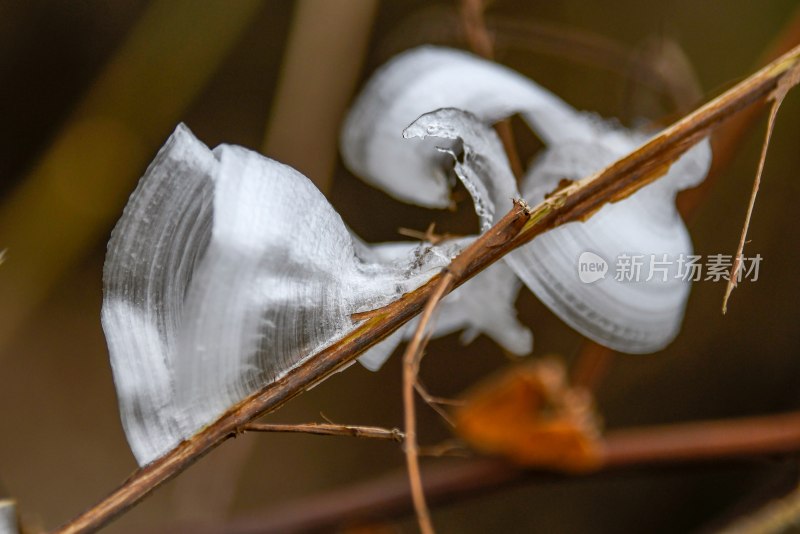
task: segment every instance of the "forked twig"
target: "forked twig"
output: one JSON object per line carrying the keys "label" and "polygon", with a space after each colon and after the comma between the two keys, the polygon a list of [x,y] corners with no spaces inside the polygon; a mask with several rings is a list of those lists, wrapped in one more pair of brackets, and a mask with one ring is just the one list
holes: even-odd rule
{"label": "forked twig", "polygon": [[175,476],[232,435],[238,428],[279,407],[351,362],[362,352],[385,338],[420,312],[445,276],[453,276],[450,289],[463,283],[511,251],[544,232],[567,222],[586,219],[605,204],[622,199],[663,175],[673,161],[707,134],[710,129],[742,109],[767,97],[790,70],[800,63],[800,47],[797,47],[662,132],[637,150],[593,176],[574,183],[523,214],[516,205],[498,224],[476,241],[481,244],[479,250],[471,247],[472,259],[458,271],[451,269],[434,277],[425,285],[372,314],[356,326],[350,334],[307,358],[281,378],[240,401],[216,420],[163,456],[138,471],[101,501],[61,527],[59,532],[85,532],[98,529],[137,503],[157,487]]}
{"label": "forked twig", "polygon": [[431,445],[424,446],[419,448],[419,452],[420,456],[433,457],[458,457],[465,458],[473,456],[474,452],[463,441],[456,439],[447,439],[447,440]]}
{"label": "forked twig", "polygon": [[416,330],[404,353],[403,360],[402,393],[404,412],[404,426],[406,439],[404,448],[412,499],[417,519],[422,534],[433,534],[434,530],[427,505],[425,499],[419,465],[419,452],[416,434],[416,412],[414,402],[414,395],[422,354],[430,336],[425,336],[425,327],[429,322],[438,303],[449,290],[453,280],[452,274],[448,271],[444,273],[440,282],[427,302],[423,310]]}
{"label": "forked twig", "polygon": [[453,289],[456,282],[463,279],[468,268],[481,253],[506,243],[518,235],[530,218],[532,212],[523,200],[515,200],[513,209],[492,228],[482,235],[455,258],[440,277],[431,295],[426,302],[414,334],[406,348],[403,358],[403,388],[404,428],[406,436],[405,453],[414,504],[420,528],[424,534],[430,534],[434,532],[422,489],[422,483],[420,475],[416,434],[416,416],[414,404],[414,393],[424,348],[429,338],[424,332],[441,299]]}
{"label": "forked twig", "polygon": [[765,137],[763,142],[757,169],[740,238],[729,275],[725,293],[723,298],[722,309],[724,315],[727,311],[727,304],[733,290],[737,284],[743,259],[742,255],[754,208],[756,199],[759,189],[766,158],[767,152],[778,111],[789,90],[800,82],[800,68],[796,65],[789,72],[778,84],[777,88],[768,96],[772,102],[768,119]]}
{"label": "forked twig", "polygon": [[414,388],[424,402],[440,416],[450,427],[454,427],[455,424],[450,415],[442,406],[443,405],[458,402],[444,399],[431,395],[417,377],[417,379],[414,384]]}
{"label": "forked twig", "polygon": [[432,244],[433,245],[437,245],[445,241],[457,238],[462,236],[449,233],[437,234],[435,231],[435,223],[431,222],[424,232],[404,227],[399,227],[397,231],[398,234]]}

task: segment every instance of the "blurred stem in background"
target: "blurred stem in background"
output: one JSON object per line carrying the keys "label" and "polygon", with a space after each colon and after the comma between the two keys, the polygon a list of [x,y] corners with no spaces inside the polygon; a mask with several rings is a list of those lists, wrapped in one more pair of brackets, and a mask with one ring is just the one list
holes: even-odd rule
{"label": "blurred stem in background", "polygon": [[142,174],[143,168],[187,107],[204,87],[262,4],[256,0],[194,2],[190,0],[153,0],[118,52],[101,73],[51,145],[18,188],[0,208],[0,245],[7,250],[7,260],[0,275],[0,348],[45,297],[64,272],[104,237],[103,233],[118,215],[137,178]]}
{"label": "blurred stem in background", "polygon": [[377,6],[377,0],[302,0],[297,4],[272,110],[270,114],[262,152],[266,155],[295,168],[310,178],[324,194],[328,192],[338,152],[338,139],[342,119],[355,89],[366,54]]}

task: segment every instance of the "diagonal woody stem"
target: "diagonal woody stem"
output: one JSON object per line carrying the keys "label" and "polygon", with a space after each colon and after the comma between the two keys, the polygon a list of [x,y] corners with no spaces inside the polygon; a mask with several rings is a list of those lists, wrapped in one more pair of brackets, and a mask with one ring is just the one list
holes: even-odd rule
{"label": "diagonal woody stem", "polygon": [[[475,251],[471,259],[456,273],[449,271],[454,278],[450,289],[460,285],[511,251],[544,232],[565,223],[588,218],[606,203],[620,200],[660,177],[674,160],[703,137],[716,125],[740,110],[767,97],[789,70],[800,64],[800,47],[797,47],[667,129],[634,152],[595,175],[570,185],[531,210],[529,214],[509,217],[520,210],[516,207],[489,232],[503,237]],[[60,528],[58,532],[88,532],[98,529],[139,502],[157,487],[184,470],[201,457],[236,433],[237,429],[264,414],[273,411],[352,361],[362,352],[382,340],[420,312],[444,275],[438,275],[423,286],[381,309],[362,316],[364,320],[349,334],[306,360],[283,377],[237,403],[217,420],[157,460],[139,470],[100,502]],[[520,222],[525,223],[515,232]]]}

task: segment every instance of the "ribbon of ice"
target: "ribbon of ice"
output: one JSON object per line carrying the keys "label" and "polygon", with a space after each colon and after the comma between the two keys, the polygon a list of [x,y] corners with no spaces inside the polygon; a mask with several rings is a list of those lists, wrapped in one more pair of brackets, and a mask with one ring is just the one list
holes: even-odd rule
{"label": "ribbon of ice", "polygon": [[[213,421],[234,404],[274,380],[354,328],[352,314],[380,307],[425,283],[460,251],[466,240],[437,247],[413,244],[368,246],[351,234],[335,211],[307,179],[290,168],[239,147],[223,145],[212,151],[179,126],[143,176],[111,238],[105,269],[103,318],[126,436],[139,463],[145,465]],[[448,204],[448,169],[456,155],[455,170],[472,195],[484,230],[518,193],[500,145],[487,124],[520,109],[550,148],[531,169],[524,188],[529,201],[535,202],[562,177],[580,178],[634,148],[644,137],[604,126],[598,119],[575,112],[556,97],[509,70],[453,50],[421,49],[397,58],[378,75],[356,105],[343,135],[345,160],[367,178],[400,198],[435,207]],[[689,285],[648,283],[619,288],[606,279],[590,286],[577,285],[573,253],[587,247],[601,254],[648,245],[658,252],[691,251],[691,243],[672,205],[675,191],[700,180],[708,164],[708,148],[701,144],[672,166],[668,177],[618,205],[607,207],[584,225],[570,225],[539,238],[506,261],[529,287],[571,325],[609,346],[631,352],[655,350],[675,336]],[[532,334],[516,322],[513,302],[520,284],[506,265],[500,262],[450,295],[444,302],[435,334],[464,329],[467,340],[482,331],[516,354],[530,351]],[[404,328],[361,358],[368,367],[377,368],[409,330]],[[443,110],[423,117],[400,134],[417,116],[445,105],[471,109],[478,118],[457,110]],[[443,151],[430,150],[430,135],[437,146],[449,141]]]}
{"label": "ribbon of ice", "polygon": [[[369,247],[352,234],[332,207],[309,180],[291,168],[240,147],[223,145],[211,151],[181,124],[169,139],[141,179],[112,235],[105,264],[102,321],[107,338],[123,423],[132,451],[141,465],[151,462],[217,418],[232,405],[288,372],[296,365],[352,330],[354,313],[379,308],[425,283],[460,251],[466,240],[436,246],[406,242]],[[500,271],[498,275],[464,286],[446,302],[438,334],[462,328],[494,336],[510,350],[522,353],[530,351],[531,333],[516,322],[513,301],[518,287],[514,276]],[[376,368],[401,339],[402,331],[366,355],[366,363]]]}
{"label": "ribbon of ice", "polygon": [[[554,95],[516,72],[460,51],[424,46],[397,56],[374,75],[355,102],[343,128],[341,149],[346,163],[361,178],[401,200],[429,207],[447,207],[451,187],[446,160],[456,157],[455,171],[473,198],[484,229],[509,209],[511,197],[520,195],[501,146],[488,125],[518,112],[547,147],[529,168],[522,185],[522,196],[535,206],[564,179],[583,179],[637,148],[649,136],[607,123],[595,115],[578,112]],[[588,221],[571,223],[545,234],[505,258],[506,263],[541,300],[569,325],[597,342],[625,353],[645,353],[659,350],[670,342],[679,330],[690,285],[678,276],[681,265],[692,253],[691,240],[674,204],[676,192],[700,183],[710,167],[711,152],[707,141],[700,142],[671,165],[667,175],[623,201],[605,206]],[[589,256],[601,277],[592,281],[580,279],[581,258]],[[626,269],[622,273],[610,272],[612,262]],[[396,133],[402,130],[412,142],[402,142]]]}

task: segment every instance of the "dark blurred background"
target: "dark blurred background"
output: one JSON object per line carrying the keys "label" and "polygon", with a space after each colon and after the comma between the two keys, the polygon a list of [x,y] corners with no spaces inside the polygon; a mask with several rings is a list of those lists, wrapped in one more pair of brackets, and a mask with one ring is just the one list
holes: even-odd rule
{"label": "dark blurred background", "polygon": [[[467,233],[475,227],[467,204],[456,213],[440,213],[399,204],[351,176],[336,153],[338,124],[357,88],[374,69],[401,50],[427,41],[465,47],[455,1],[345,0],[261,1],[115,0],[5,0],[0,7],[0,249],[8,248],[0,273],[0,494],[17,498],[24,521],[33,527],[54,527],[100,499],[136,468],[122,433],[100,320],[102,266],[107,238],[139,176],[176,123],[184,120],[206,144],[233,143],[261,150],[300,169],[320,185],[347,223],[367,241],[399,240],[398,226],[423,230],[434,219],[442,230]],[[722,283],[695,283],[681,335],[667,350],[652,356],[618,356],[597,395],[606,428],[773,413],[800,408],[800,334],[798,328],[800,233],[797,216],[800,116],[800,99],[791,93],[779,114],[746,251],[763,255],[759,281],[735,290],[727,316],[721,316]],[[543,28],[609,40],[647,64],[655,42],[676,44],[694,69],[704,101],[752,72],[772,43],[796,15],[796,3],[788,0],[634,1],[602,2],[497,0],[489,5],[488,18],[497,28],[496,59],[526,73],[576,106],[626,121],[674,119],[681,110],[653,84],[638,83],[634,62],[610,69],[596,61],[538,39]],[[772,488],[787,488],[797,481],[797,461],[756,460],[705,466],[653,469],[520,486],[433,510],[440,532],[680,532],[701,530]],[[245,435],[223,446],[111,525],[108,532],[148,532],[187,520],[216,522],[231,516],[253,515],[284,502],[400,468],[404,460],[396,444],[296,435]],[[288,404],[269,420],[288,422],[320,421],[320,411],[335,422],[401,426],[400,359],[396,356],[377,374],[355,366]],[[698,254],[734,254],[766,121],[757,120],[690,225]],[[494,344],[482,337],[464,348],[453,335],[431,343],[421,375],[435,393],[451,397],[508,360]],[[554,353],[573,361],[582,340],[523,290],[518,303],[521,318],[536,335],[535,357]],[[436,414],[422,408],[421,441],[432,444],[449,436]],[[520,134],[523,154],[534,153],[538,141]],[[692,84],[677,68],[678,85]],[[415,528],[410,519],[395,525],[404,530]]]}

